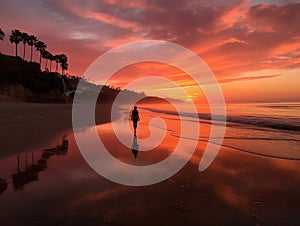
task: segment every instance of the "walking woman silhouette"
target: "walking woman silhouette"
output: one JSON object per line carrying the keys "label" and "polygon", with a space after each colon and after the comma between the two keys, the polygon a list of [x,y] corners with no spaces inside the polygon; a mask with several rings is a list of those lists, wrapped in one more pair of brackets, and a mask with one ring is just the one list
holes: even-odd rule
{"label": "walking woman silhouette", "polygon": [[136,136],[136,134],[137,124],[140,119],[139,117],[139,113],[137,109],[137,106],[134,106],[134,110],[132,110],[131,116],[131,120],[133,123],[134,132],[134,136]]}

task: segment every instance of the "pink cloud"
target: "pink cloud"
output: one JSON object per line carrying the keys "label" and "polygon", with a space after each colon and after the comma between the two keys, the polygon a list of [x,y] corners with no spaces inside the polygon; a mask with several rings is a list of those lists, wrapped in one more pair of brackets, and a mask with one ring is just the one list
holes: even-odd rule
{"label": "pink cloud", "polygon": [[[293,3],[277,5],[263,4],[249,6],[250,1],[246,0],[224,1],[220,0],[216,1],[177,0],[171,1],[158,0],[148,1],[124,1],[114,0],[78,2],[74,4],[69,1],[44,1],[37,4],[32,4],[28,8],[28,2],[19,2],[17,8],[15,2],[4,0],[0,11],[3,23],[2,27],[8,34],[10,29],[18,28],[29,33],[37,35],[40,39],[48,44],[49,50],[55,53],[63,52],[69,54],[70,66],[69,73],[81,75],[90,63],[98,56],[110,48],[126,42],[144,39],[160,39],[173,41],[191,49],[204,59],[219,78],[238,75],[244,72],[264,69],[297,67],[300,58],[290,53],[296,53],[299,48],[300,21],[300,3]],[[1,52],[13,54],[13,46],[6,41],[1,43]]]}

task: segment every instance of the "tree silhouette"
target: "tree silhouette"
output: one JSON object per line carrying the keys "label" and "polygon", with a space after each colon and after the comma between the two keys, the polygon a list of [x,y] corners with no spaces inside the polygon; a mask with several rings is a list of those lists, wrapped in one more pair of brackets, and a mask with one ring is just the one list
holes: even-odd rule
{"label": "tree silhouette", "polygon": [[50,62],[50,73],[52,70],[52,62],[56,59],[55,56],[56,55],[54,55],[49,52],[49,57],[48,55]]}
{"label": "tree silhouette", "polygon": [[22,39],[24,47],[23,52],[23,61],[25,58],[26,48],[26,44],[27,44],[30,37],[27,33],[23,32],[22,35]]}
{"label": "tree silhouette", "polygon": [[47,47],[45,43],[41,41],[38,41],[34,43],[36,50],[40,52],[40,59],[39,61],[41,67],[42,54],[43,50],[44,52],[46,48]]}
{"label": "tree silhouette", "polygon": [[4,31],[0,28],[0,40],[3,40],[5,36],[5,35]]}
{"label": "tree silhouette", "polygon": [[50,60],[50,55],[52,55],[49,51],[45,50],[42,52],[42,59],[43,57],[46,61],[45,66],[45,72],[47,69],[47,65],[49,58]]}
{"label": "tree silhouette", "polygon": [[62,70],[62,75],[65,75],[65,70],[68,70],[68,63],[66,62],[61,64]]}
{"label": "tree silhouette", "polygon": [[12,30],[9,39],[11,43],[15,43],[16,49],[16,57],[18,57],[18,44],[23,40],[22,37],[22,33],[18,30]]}
{"label": "tree silhouette", "polygon": [[27,41],[27,44],[32,47],[31,48],[30,62],[32,62],[33,52],[33,47],[35,43],[36,41],[37,43],[37,37],[33,36],[35,35],[30,35]]}
{"label": "tree silhouette", "polygon": [[[30,46],[31,51],[30,56],[30,62],[32,62],[33,56],[33,47],[40,53],[39,62],[41,70],[42,68],[42,58],[46,60],[45,65],[45,70],[47,70],[48,62],[49,59],[50,61],[50,73],[52,70],[52,64],[54,60],[56,64],[55,72],[57,73],[58,71],[58,65],[59,63],[62,70],[61,74],[62,74],[63,77],[65,75],[65,71],[68,70],[69,65],[68,63],[68,59],[66,55],[67,54],[58,54],[54,55],[50,53],[50,52],[46,50],[47,46],[44,42],[38,40],[36,36],[28,34],[19,30],[15,29],[16,30],[11,30],[11,35],[10,33],[9,40],[10,42],[15,44],[15,54],[17,58],[18,56],[18,44],[22,41],[24,46],[23,51],[23,60],[25,60],[26,56],[26,45]],[[1,28],[0,29],[0,40],[4,40],[5,34]]]}
{"label": "tree silhouette", "polygon": [[59,60],[62,70],[62,75],[64,75],[64,71],[68,69],[68,62],[67,64],[68,59],[66,55],[64,54],[60,54],[59,56]]}
{"label": "tree silhouette", "polygon": [[54,56],[56,64],[56,69],[55,71],[57,74],[58,70],[58,64],[60,61],[60,54],[59,56],[58,54]]}

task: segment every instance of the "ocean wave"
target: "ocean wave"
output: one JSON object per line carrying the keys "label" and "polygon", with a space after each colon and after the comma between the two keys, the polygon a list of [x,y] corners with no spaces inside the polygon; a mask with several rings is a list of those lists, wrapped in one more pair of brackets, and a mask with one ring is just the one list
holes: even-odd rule
{"label": "ocean wave", "polygon": [[[211,143],[218,145],[225,148],[229,148],[229,149],[250,154],[263,157],[274,158],[284,160],[299,161],[300,159],[299,154],[296,155],[291,153],[286,153],[286,151],[282,151],[279,153],[262,152],[258,151],[251,150],[240,147],[235,146],[224,143],[219,143],[213,142],[209,140],[209,137],[194,138],[181,136],[177,134],[176,135],[176,131],[168,129],[165,129],[158,126],[154,126],[156,127],[165,130],[170,133],[171,136],[182,139],[193,140],[197,140],[198,142]],[[291,138],[275,138],[259,137],[253,138],[255,137],[230,137],[226,136],[225,135],[224,140],[234,139],[235,140],[259,140],[272,141],[276,141],[280,142],[285,141],[299,142],[299,140]]]}
{"label": "ocean wave", "polygon": [[288,109],[286,108],[290,109],[298,109],[300,108],[300,104],[269,104],[267,105],[263,105],[260,107],[270,108]]}
{"label": "ocean wave", "polygon": [[[291,131],[299,131],[300,133],[300,118],[295,117],[285,118],[274,117],[260,116],[249,116],[245,115],[237,116],[227,115],[227,122],[253,126],[258,127],[262,127],[272,129]],[[201,113],[196,114],[194,113],[184,112],[180,114],[186,117],[197,118],[210,121],[212,117],[211,114]],[[173,111],[163,110],[151,108],[143,108],[152,112],[161,113],[171,115],[178,115],[178,113]],[[218,115],[214,115],[214,117],[213,117],[215,121],[223,121],[224,117],[225,116]]]}

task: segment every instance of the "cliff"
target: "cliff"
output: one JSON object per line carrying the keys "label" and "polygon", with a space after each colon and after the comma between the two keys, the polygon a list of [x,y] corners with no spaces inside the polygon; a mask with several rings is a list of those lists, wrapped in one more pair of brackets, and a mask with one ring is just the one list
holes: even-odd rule
{"label": "cliff", "polygon": [[[0,102],[22,102],[45,103],[59,103],[72,102],[75,91],[79,81],[79,77],[71,76],[62,76],[58,73],[50,72],[42,72],[38,63],[25,61],[18,57],[4,55],[0,53]],[[134,99],[138,97],[140,104],[145,103],[155,103],[153,104],[165,103],[165,100],[158,97],[147,96],[143,93],[139,93],[129,90],[119,90],[121,89],[107,86],[96,85],[85,80],[83,80],[85,88],[84,92],[85,98],[88,98],[90,93],[92,96],[101,89],[101,93],[98,97],[98,103],[104,103],[109,104],[114,102],[116,96],[120,94],[123,103],[127,103],[130,99]]]}
{"label": "cliff", "polygon": [[62,78],[56,73],[42,72],[38,63],[24,61],[20,58],[0,54],[0,101],[7,101],[30,102],[42,102],[61,103],[67,101],[63,93],[63,89]]}

